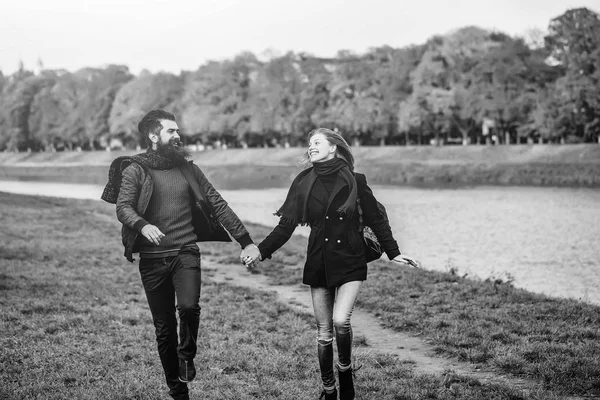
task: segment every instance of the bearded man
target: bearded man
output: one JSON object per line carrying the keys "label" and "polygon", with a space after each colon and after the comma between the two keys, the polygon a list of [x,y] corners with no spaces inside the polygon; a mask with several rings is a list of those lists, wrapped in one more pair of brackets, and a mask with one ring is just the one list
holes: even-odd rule
{"label": "bearded man", "polygon": [[[174,115],[163,110],[152,110],[142,118],[138,125],[138,130],[148,141],[149,147],[147,152],[130,157],[120,157],[114,160],[109,170],[109,180],[101,199],[116,204],[117,217],[123,225],[122,236],[126,258],[132,262],[134,253],[139,253],[139,271],[154,323],[159,354],[171,397],[181,400],[189,399],[187,383],[194,379],[196,371],[193,361],[196,354],[200,312],[199,300],[201,275],[200,269],[201,259],[197,241],[231,241],[230,235],[242,246],[241,261],[258,257],[259,253],[244,225],[205,176],[198,166],[187,160],[189,154],[181,145],[178,128]],[[179,318],[179,334],[178,338],[176,313]]]}

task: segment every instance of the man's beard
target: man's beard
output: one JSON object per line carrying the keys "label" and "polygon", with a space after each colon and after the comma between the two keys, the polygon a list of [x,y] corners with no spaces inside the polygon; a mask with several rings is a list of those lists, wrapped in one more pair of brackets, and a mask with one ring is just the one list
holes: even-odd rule
{"label": "man's beard", "polygon": [[185,163],[187,158],[191,156],[190,152],[181,146],[181,142],[177,139],[172,139],[167,143],[157,143],[157,147],[156,152],[161,155],[170,160],[176,165],[179,165]]}

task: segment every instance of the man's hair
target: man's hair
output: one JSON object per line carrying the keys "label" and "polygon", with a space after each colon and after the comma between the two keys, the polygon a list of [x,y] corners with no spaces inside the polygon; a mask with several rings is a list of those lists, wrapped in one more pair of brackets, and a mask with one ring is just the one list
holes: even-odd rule
{"label": "man's hair", "polygon": [[161,109],[157,109],[149,112],[142,118],[138,124],[138,130],[142,136],[146,139],[147,142],[151,147],[152,143],[149,138],[149,133],[159,134],[163,127],[160,120],[168,120],[175,121],[175,117],[173,114]]}
{"label": "man's hair", "polygon": [[[336,154],[335,156],[342,159],[347,163],[350,170],[354,171],[354,158],[350,147],[341,134],[326,128],[317,128],[308,133],[308,139],[309,139],[316,134],[320,134],[324,135],[329,144],[337,146]],[[301,166],[305,168],[311,166],[310,158],[307,151],[300,159]]]}

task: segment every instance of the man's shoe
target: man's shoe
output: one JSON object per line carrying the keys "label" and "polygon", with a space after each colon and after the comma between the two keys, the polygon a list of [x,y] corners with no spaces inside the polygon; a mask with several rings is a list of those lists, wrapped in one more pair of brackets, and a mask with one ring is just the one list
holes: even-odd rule
{"label": "man's shoe", "polygon": [[179,359],[179,380],[182,382],[187,383],[191,381],[195,378],[196,374],[196,370],[194,365],[193,360],[187,360]]}

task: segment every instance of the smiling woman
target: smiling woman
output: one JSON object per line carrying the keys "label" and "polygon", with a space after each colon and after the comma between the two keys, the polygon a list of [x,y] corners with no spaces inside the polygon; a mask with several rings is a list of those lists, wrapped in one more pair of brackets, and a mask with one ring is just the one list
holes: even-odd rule
{"label": "smiling woman", "polygon": [[322,133],[317,132],[311,136],[309,140],[308,155],[311,163],[316,163],[330,160],[334,158],[336,154],[337,146],[329,142],[326,136]]}
{"label": "smiling woman", "polygon": [[[360,228],[358,204],[362,206],[362,218],[372,229],[390,259],[398,263],[416,266],[416,261],[405,255],[401,255],[386,216],[381,213],[376,200],[363,174],[354,172],[354,158],[348,144],[339,133],[322,127],[308,133],[309,148],[304,157],[307,168],[294,179],[283,205],[278,209],[279,223],[259,245],[261,260],[269,258],[289,240],[298,225],[310,225],[307,252],[302,282],[310,287],[317,328],[317,350],[323,388],[321,396],[328,400],[337,398],[333,345],[334,333],[338,351],[338,368],[340,400],[354,400],[355,392],[353,377],[356,368],[352,366],[352,338],[351,315],[362,283],[367,277],[367,261]],[[248,264],[253,265],[255,260],[249,260]]]}

